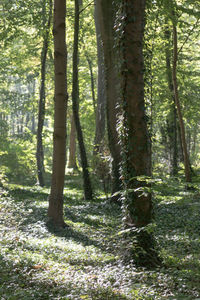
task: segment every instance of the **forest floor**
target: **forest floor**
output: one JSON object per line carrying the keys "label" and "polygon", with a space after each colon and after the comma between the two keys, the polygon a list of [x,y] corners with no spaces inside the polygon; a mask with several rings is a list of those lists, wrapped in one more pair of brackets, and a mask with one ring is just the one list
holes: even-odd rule
{"label": "forest floor", "polygon": [[156,239],[160,247],[160,254],[164,262],[164,266],[150,270],[143,268],[135,268],[134,262],[126,263],[122,260],[123,252],[123,240],[119,233],[121,229],[121,212],[119,206],[109,202],[103,194],[98,196],[96,200],[85,202],[82,195],[79,176],[68,176],[65,191],[65,219],[69,227],[57,231],[46,227],[46,219],[49,189],[37,187],[27,187],[11,184],[7,184],[4,188],[0,188],[0,300],[61,299],[65,300],[72,299],[98,300],[149,299],[200,299],[200,184],[196,184],[196,190],[185,190],[183,182],[175,180],[163,179],[156,180],[154,188],[155,226],[153,226]]}

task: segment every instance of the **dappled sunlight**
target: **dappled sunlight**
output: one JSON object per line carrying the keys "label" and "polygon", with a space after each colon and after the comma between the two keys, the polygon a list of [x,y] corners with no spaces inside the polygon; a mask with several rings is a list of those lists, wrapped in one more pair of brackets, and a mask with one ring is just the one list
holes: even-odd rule
{"label": "dappled sunlight", "polygon": [[160,254],[164,261],[163,267],[153,270],[137,269],[132,261],[127,263],[121,259],[123,250],[125,251],[123,238],[118,234],[121,230],[121,212],[118,205],[100,200],[84,202],[78,189],[76,194],[72,192],[68,193],[68,198],[65,202],[64,216],[67,227],[63,229],[58,229],[47,226],[45,221],[48,203],[47,198],[48,190],[35,187],[31,188],[19,186],[7,185],[7,191],[1,192],[0,211],[0,229],[2,234],[0,240],[1,245],[0,272],[3,282],[7,282],[3,286],[5,293],[9,293],[14,286],[16,299],[24,295],[30,299],[40,299],[38,295],[52,295],[53,299],[110,299],[132,299],[136,300],[145,299],[151,300],[158,299],[175,299],[187,297],[190,299],[197,298],[200,292],[198,288],[200,280],[199,274],[200,262],[199,249],[200,245],[199,232],[199,206],[197,200],[197,192],[181,191],[182,186],[174,188],[174,183],[170,182],[168,196],[166,182],[164,193],[162,191],[162,185],[156,186],[155,191],[156,202],[155,209],[155,236],[160,246]]}

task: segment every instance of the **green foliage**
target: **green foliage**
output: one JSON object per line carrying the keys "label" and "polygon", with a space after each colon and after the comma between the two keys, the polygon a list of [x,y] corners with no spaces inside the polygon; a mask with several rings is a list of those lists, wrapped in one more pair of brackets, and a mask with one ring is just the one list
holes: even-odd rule
{"label": "green foliage", "polygon": [[[166,57],[165,53],[168,48],[170,58],[171,66],[173,57],[172,26],[173,17],[172,16],[172,9],[176,10],[176,19],[178,31],[178,66],[177,73],[181,106],[185,124],[186,124],[186,135],[188,147],[190,151],[191,159],[191,164],[198,164],[197,150],[199,141],[199,127],[198,123],[199,117],[199,111],[196,107],[196,102],[199,98],[199,82],[198,67],[199,55],[197,48],[199,31],[198,27],[199,21],[199,16],[197,13],[199,6],[196,1],[168,1],[162,0],[151,3],[147,7],[147,15],[144,52],[145,56],[145,91],[147,111],[149,118],[149,127],[152,139],[153,167],[155,171],[161,174],[170,173],[172,165],[172,142],[170,139],[170,124],[172,124],[173,96],[168,87],[166,65]],[[178,138],[178,152],[177,156],[178,160],[179,168],[181,167],[181,150],[179,136]],[[166,37],[166,29],[169,35],[168,40]]]}
{"label": "green foliage", "polygon": [[0,157],[0,161],[1,169],[4,170],[4,173],[9,180],[17,183],[32,184],[36,183],[35,165],[34,146],[31,140],[26,140],[23,138],[18,138],[14,141],[8,138],[3,144],[3,150]]}
{"label": "green foliage", "polygon": [[184,190],[184,182],[171,180],[164,178],[155,180],[154,186],[155,218],[157,225],[148,229],[153,230],[161,251],[161,255],[164,261],[163,267],[150,270],[143,268],[136,269],[134,261],[123,262],[120,257],[128,248],[124,249],[124,244],[128,245],[123,232],[119,237],[118,233],[121,228],[121,214],[118,206],[99,199],[91,202],[85,202],[82,197],[81,187],[77,188],[81,180],[79,175],[66,177],[65,200],[65,222],[69,225],[66,229],[58,230],[47,228],[44,221],[46,217],[48,190],[37,187],[24,187],[17,185],[7,185],[7,190],[0,189],[1,196],[0,205],[0,228],[1,232],[0,241],[0,297],[8,299],[75,299],[106,299],[110,300],[115,299],[157,300],[164,299],[195,299],[200,297],[199,280],[199,250],[200,242],[198,230],[200,225],[199,220],[199,182],[194,183],[196,190]]}

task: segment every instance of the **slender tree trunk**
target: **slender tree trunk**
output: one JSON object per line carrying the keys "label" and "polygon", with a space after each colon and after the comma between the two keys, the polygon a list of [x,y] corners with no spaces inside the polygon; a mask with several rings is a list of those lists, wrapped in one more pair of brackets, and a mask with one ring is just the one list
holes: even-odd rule
{"label": "slender tree trunk", "polygon": [[[44,175],[45,177],[44,158],[43,143],[42,139],[42,135],[44,123],[45,113],[45,103],[46,99],[45,90],[46,68],[46,64],[47,54],[49,42],[49,36],[51,24],[52,12],[52,0],[50,0],[49,3],[49,13],[48,22],[46,26],[46,20],[44,20],[44,22],[43,27],[47,26],[44,30],[46,31],[44,35],[43,42],[43,47],[41,55],[41,78],[40,95],[39,104],[38,117],[37,138],[37,149],[36,153],[37,167],[38,181],[40,186],[44,186],[45,184]],[[44,1],[43,5],[45,10],[46,1]]]}
{"label": "slender tree trunk", "polygon": [[53,167],[52,174],[51,189],[49,199],[48,217],[52,223],[56,226],[65,226],[63,215],[63,194],[65,173],[66,155],[66,123],[67,103],[68,99],[67,90],[67,80],[66,75],[67,61],[66,36],[66,27],[65,23],[66,11],[66,0],[54,0],[54,26],[53,30],[54,38],[54,61],[55,83],[55,91],[54,114],[54,123],[53,146]]}
{"label": "slender tree trunk", "polygon": [[178,153],[177,136],[177,115],[175,103],[175,99],[174,99],[173,116],[173,124],[174,128],[173,133],[173,164],[172,162],[173,167],[172,174],[175,176],[177,176],[178,172]]}
{"label": "slender tree trunk", "polygon": [[[118,116],[120,112],[120,96],[120,86],[118,73],[116,65],[117,59],[116,49],[114,49],[115,44],[114,41],[114,23],[116,11],[116,8],[112,0],[96,0],[96,6],[98,21],[100,25],[101,36],[103,43],[104,60],[105,68],[106,95],[107,102],[106,105],[107,120],[108,138],[109,148],[111,153],[112,159],[112,192],[113,194],[121,189],[120,171],[121,155],[121,148],[119,142],[119,135],[117,129],[118,120]],[[115,196],[113,199],[115,200]]]}
{"label": "slender tree trunk", "polygon": [[18,112],[17,115],[17,120],[16,118],[17,122],[17,133],[19,136],[20,132],[20,117]]}
{"label": "slender tree trunk", "polygon": [[172,152],[173,150],[172,157],[172,173],[175,177],[177,175],[178,169],[177,158],[178,154],[177,143],[177,119],[176,106],[174,94],[174,89],[173,85],[172,72],[170,61],[171,61],[170,48],[170,32],[168,28],[165,31],[165,37],[167,41],[167,44],[165,50],[166,62],[166,66],[167,76],[168,86],[170,93],[172,97],[172,107],[170,113],[170,122],[173,129],[172,132]]}
{"label": "slender tree trunk", "polygon": [[36,127],[35,122],[36,124],[35,120],[35,116],[33,114],[32,119],[31,127],[31,131],[34,135],[36,132]]}
{"label": "slender tree trunk", "polygon": [[27,129],[28,127],[30,119],[30,116],[29,111],[26,115],[26,118],[25,125]]}
{"label": "slender tree trunk", "polygon": [[105,82],[105,75],[103,48],[101,36],[100,27],[97,16],[97,9],[95,4],[95,10],[94,14],[95,22],[96,33],[97,45],[98,69],[98,74],[97,95],[97,100],[96,121],[96,128],[95,132],[94,149],[94,154],[102,153],[101,152],[102,144],[104,143],[105,129],[105,119],[106,103]]}
{"label": "slender tree trunk", "polygon": [[88,64],[90,73],[91,87],[92,96],[93,104],[94,113],[96,116],[96,104],[95,89],[94,78],[93,69],[92,62],[87,53],[86,52],[86,57]]}
{"label": "slender tree trunk", "polygon": [[79,92],[78,71],[78,50],[79,28],[79,0],[75,0],[75,12],[74,33],[74,39],[73,60],[73,77],[72,98],[72,103],[74,119],[75,122],[77,135],[79,144],[83,174],[84,195],[86,200],[91,200],[93,197],[92,188],[89,174],[87,157],[83,138],[79,115]]}
{"label": "slender tree trunk", "polygon": [[179,122],[181,138],[181,140],[183,151],[184,158],[185,176],[186,182],[191,182],[191,175],[190,168],[189,155],[188,153],[186,140],[185,133],[185,129],[182,114],[181,107],[179,99],[178,87],[177,76],[177,63],[178,59],[177,40],[177,31],[176,26],[173,21],[173,72],[172,70],[173,78],[174,94],[177,110]]}
{"label": "slender tree trunk", "polygon": [[197,128],[198,130],[198,125],[196,124],[194,128],[193,139],[191,140],[193,140],[191,152],[192,152],[192,156],[195,157],[196,147],[196,145],[198,133]]}
{"label": "slender tree trunk", "polygon": [[188,129],[187,134],[187,140],[186,138],[188,147],[188,153],[190,157],[191,149],[191,133]]}
{"label": "slender tree trunk", "polygon": [[70,168],[77,169],[76,156],[76,130],[73,114],[72,112],[71,120],[71,124],[70,137],[69,154],[68,168]]}
{"label": "slender tree trunk", "polygon": [[[24,117],[25,116],[21,115],[20,122],[20,133],[22,134],[24,131]],[[22,115],[22,112],[21,113]]]}

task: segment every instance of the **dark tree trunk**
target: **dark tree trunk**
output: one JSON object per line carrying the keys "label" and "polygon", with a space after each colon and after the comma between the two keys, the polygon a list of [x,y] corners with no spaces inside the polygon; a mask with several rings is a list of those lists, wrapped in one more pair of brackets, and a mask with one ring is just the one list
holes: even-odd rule
{"label": "dark tree trunk", "polygon": [[52,175],[51,190],[49,200],[48,216],[51,222],[56,226],[62,227],[65,226],[63,215],[63,194],[65,173],[66,155],[66,123],[67,103],[68,99],[67,90],[67,80],[66,75],[67,61],[66,36],[65,24],[66,12],[66,0],[54,0],[54,26],[53,30],[54,38],[54,61],[55,83],[55,91],[54,114],[54,123],[53,146],[53,166]]}
{"label": "dark tree trunk", "polygon": [[96,121],[96,128],[95,132],[94,149],[94,154],[100,154],[103,146],[105,134],[105,119],[106,103],[105,82],[105,77],[103,48],[100,30],[100,26],[98,21],[96,4],[95,6],[95,12],[94,16],[95,20],[96,35],[97,41],[97,46],[98,68],[98,74],[97,95],[97,100]]}
{"label": "dark tree trunk", "polygon": [[94,114],[96,114],[96,102],[95,91],[94,76],[93,71],[92,60],[90,59],[88,54],[86,52],[86,57],[88,64],[90,73],[91,87],[92,96],[93,104]]}
{"label": "dark tree trunk", "polygon": [[114,49],[115,44],[114,39],[114,22],[116,14],[116,8],[112,0],[97,0],[96,3],[97,16],[100,26],[101,36],[103,43],[104,60],[105,68],[106,95],[107,104],[106,105],[107,120],[108,138],[108,142],[110,151],[112,158],[112,192],[113,194],[121,189],[120,171],[121,155],[121,150],[119,142],[119,135],[117,129],[118,120],[118,116],[120,112],[120,96],[120,86],[118,73],[116,65],[117,59],[116,49]]}
{"label": "dark tree trunk", "polygon": [[[150,143],[147,128],[144,106],[144,91],[143,68],[143,40],[144,24],[145,2],[144,0],[135,0],[133,4],[131,0],[124,1],[125,24],[124,25],[122,58],[124,63],[122,66],[122,78],[123,82],[122,87],[122,94],[124,117],[124,128],[123,145],[125,157],[124,164],[124,174],[125,184],[127,189],[139,189],[131,193],[127,203],[127,219],[129,223],[137,227],[141,227],[146,225],[150,222],[152,213],[151,194],[149,193],[144,193],[139,188],[144,185],[145,187],[145,182],[137,179],[138,176],[151,176],[151,162]],[[135,22],[131,21],[135,18]]]}
{"label": "dark tree trunk", "polygon": [[177,119],[176,106],[174,94],[174,90],[172,78],[172,72],[171,65],[170,60],[171,62],[170,43],[170,32],[168,28],[165,31],[165,37],[167,42],[165,50],[166,62],[167,79],[168,85],[172,100],[169,122],[170,122],[170,127],[172,127],[172,133],[170,133],[170,138],[172,141],[172,152],[173,150],[172,157],[172,175],[176,176],[178,171],[178,167],[177,158],[178,154],[177,143]]}
{"label": "dark tree trunk", "polygon": [[36,124],[35,120],[35,116],[33,114],[32,118],[31,131],[34,135],[36,132],[36,127],[35,122]]}
{"label": "dark tree trunk", "polygon": [[[48,49],[49,41],[49,36],[51,24],[52,12],[52,0],[50,0],[49,3],[49,16],[47,25],[45,19],[43,25],[45,32],[43,39],[43,47],[41,55],[41,78],[40,95],[39,104],[38,117],[37,138],[37,149],[36,153],[37,167],[38,181],[40,186],[44,186],[45,184],[44,175],[45,177],[44,158],[43,143],[42,136],[45,114],[45,103],[46,99],[45,90],[46,68],[46,62]],[[43,6],[43,10],[45,10],[46,1],[44,1]]]}
{"label": "dark tree trunk", "polygon": [[145,115],[144,94],[144,82],[143,75],[144,71],[143,54],[143,36],[144,28],[145,0],[123,0],[123,29],[121,39],[122,67],[121,65],[122,83],[123,122],[123,134],[122,138],[123,152],[123,176],[125,191],[125,196],[123,202],[123,209],[125,226],[132,231],[133,239],[137,241],[137,246],[131,254],[137,264],[149,266],[159,263],[158,257],[154,247],[154,239],[145,229],[147,225],[151,222],[152,216],[152,207],[151,194],[148,190],[148,185],[146,181],[147,177],[151,176],[151,151],[149,135],[147,129],[147,123]]}
{"label": "dark tree trunk", "polygon": [[77,136],[79,144],[83,174],[84,194],[86,200],[91,200],[93,197],[92,188],[89,174],[87,157],[83,138],[82,130],[80,122],[79,113],[79,93],[78,72],[78,50],[79,28],[79,0],[75,0],[75,13],[74,34],[74,39],[73,60],[73,77],[72,98],[72,103],[74,119],[76,127]]}
{"label": "dark tree trunk", "polygon": [[70,168],[77,169],[76,156],[76,130],[73,114],[72,112],[71,120],[71,124],[70,137],[69,154],[68,168]]}

